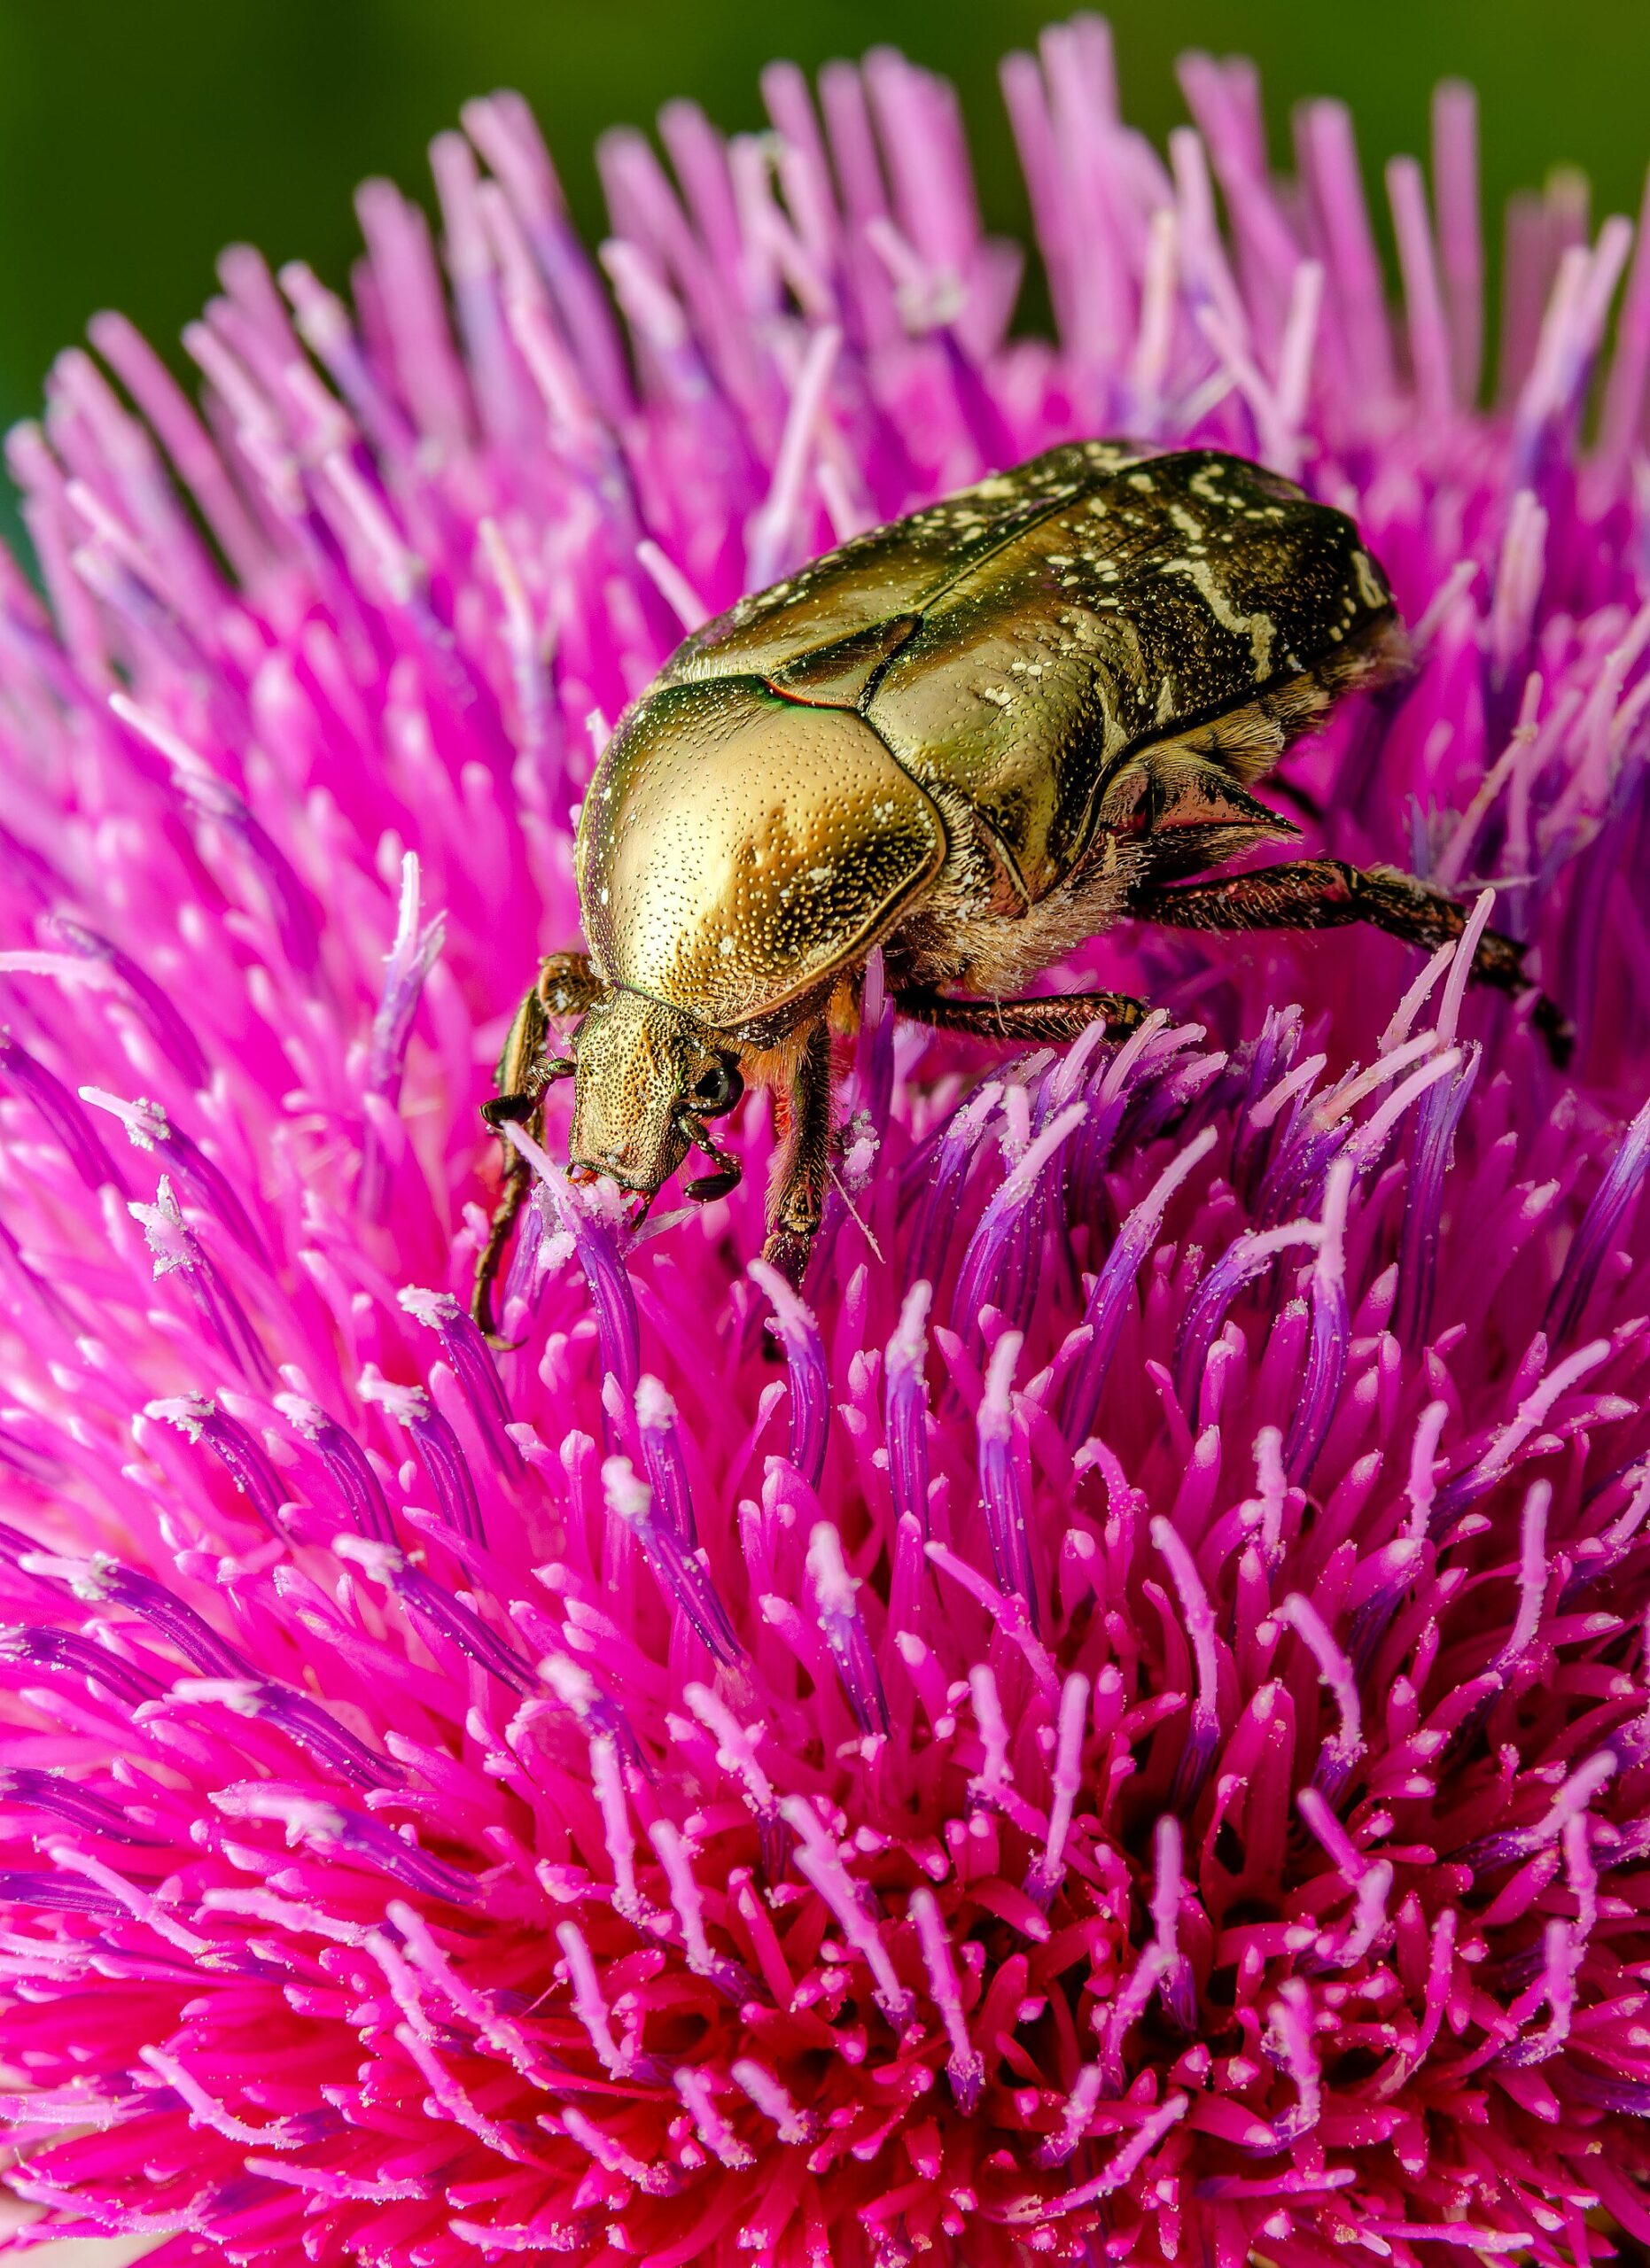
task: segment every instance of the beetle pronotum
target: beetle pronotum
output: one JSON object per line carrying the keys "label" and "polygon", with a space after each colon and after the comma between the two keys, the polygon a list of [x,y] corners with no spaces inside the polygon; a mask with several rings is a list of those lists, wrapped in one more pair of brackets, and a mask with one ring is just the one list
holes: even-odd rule
{"label": "beetle pronotum", "polygon": [[[1344,691],[1394,674],[1406,649],[1387,581],[1349,518],[1247,461],[1204,449],[1155,455],[1118,441],[1065,446],[851,542],[738,605],[687,641],[621,720],[585,796],[576,872],[588,951],[549,958],[512,1025],[487,1117],[539,1122],[546,1084],[572,1076],[572,1172],[610,1177],[648,1200],[695,1146],[712,1162],[689,1196],[725,1194],[740,1170],[708,1130],[753,1076],[777,1088],[783,1133],[769,1200],[766,1257],[799,1282],[822,1208],[831,1129],[830,1009],[852,1008],[868,956],[880,944],[895,1008],[931,1024],[1023,1041],[1067,1041],[1097,1018],[1121,1032],[1146,1014],[1143,1002],[1108,991],[1018,998],[1031,975],[1122,915],[1202,928],[1321,928],[1363,920],[1428,948],[1461,933],[1465,909],[1411,875],[1319,857],[1192,881],[1291,826],[1249,791]],[[525,1184],[525,1164],[509,1151],[506,1188],[476,1275],[475,1316],[491,1332],[493,1284]],[[1529,990],[1517,943],[1487,930],[1476,948],[1474,975],[1512,993]],[[1562,1020],[1540,998],[1536,1014],[1557,1053]],[[565,1054],[548,1052],[552,1026],[577,1018]]]}

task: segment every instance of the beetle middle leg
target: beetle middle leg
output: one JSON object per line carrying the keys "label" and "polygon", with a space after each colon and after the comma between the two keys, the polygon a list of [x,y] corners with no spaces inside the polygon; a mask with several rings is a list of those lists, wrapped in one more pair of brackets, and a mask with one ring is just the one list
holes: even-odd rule
{"label": "beetle middle leg", "polygon": [[[1212,930],[1316,929],[1365,922],[1429,951],[1463,933],[1471,910],[1417,878],[1389,867],[1361,869],[1333,858],[1316,858],[1288,862],[1218,880],[1171,886],[1147,886],[1132,892],[1126,909],[1132,916],[1174,926]],[[1537,989],[1522,969],[1524,945],[1490,928],[1479,938],[1471,973],[1475,979],[1514,997]],[[1538,993],[1533,1019],[1555,1064],[1563,1067],[1573,1046],[1573,1031],[1555,1003]]]}
{"label": "beetle middle leg", "polygon": [[1118,1034],[1136,1029],[1148,1013],[1147,1004],[1130,995],[1098,990],[1001,1000],[952,997],[927,988],[912,988],[894,993],[892,1001],[898,1012],[937,1028],[1023,1044],[1064,1044],[1076,1038],[1093,1023],[1102,1021]]}
{"label": "beetle middle leg", "polygon": [[822,1216],[827,1184],[831,1102],[830,1043],[827,1026],[822,1018],[811,1028],[797,1057],[785,1101],[786,1122],[783,1140],[776,1157],[768,1207],[768,1231],[762,1256],[795,1287],[799,1287]]}

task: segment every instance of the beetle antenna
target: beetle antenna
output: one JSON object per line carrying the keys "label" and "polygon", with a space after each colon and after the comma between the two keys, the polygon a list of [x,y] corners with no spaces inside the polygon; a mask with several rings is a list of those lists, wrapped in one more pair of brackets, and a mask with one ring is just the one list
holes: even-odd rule
{"label": "beetle antenna", "polygon": [[703,1120],[690,1114],[682,1113],[676,1122],[690,1142],[708,1158],[716,1170],[687,1184],[686,1194],[697,1203],[708,1203],[728,1194],[741,1183],[743,1169],[740,1161],[720,1147],[711,1136]]}

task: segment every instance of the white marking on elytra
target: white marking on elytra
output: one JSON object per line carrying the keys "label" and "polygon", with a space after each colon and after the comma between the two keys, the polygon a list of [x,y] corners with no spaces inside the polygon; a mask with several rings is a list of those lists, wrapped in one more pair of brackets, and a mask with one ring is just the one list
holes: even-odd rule
{"label": "white marking on elytra", "polygon": [[1204,558],[1177,557],[1165,563],[1163,572],[1185,574],[1194,584],[1217,621],[1232,633],[1249,637],[1257,678],[1269,675],[1275,626],[1273,617],[1262,611],[1246,615],[1236,610]]}
{"label": "white marking on elytra", "polygon": [[1353,553],[1353,566],[1360,594],[1366,605],[1373,610],[1382,608],[1389,602],[1374,570],[1373,563],[1365,551],[1358,548]]}

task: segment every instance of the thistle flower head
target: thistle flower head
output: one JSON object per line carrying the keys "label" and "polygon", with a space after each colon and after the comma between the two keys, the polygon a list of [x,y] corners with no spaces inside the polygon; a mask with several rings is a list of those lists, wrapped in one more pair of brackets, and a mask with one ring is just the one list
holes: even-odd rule
{"label": "thistle flower head", "polygon": [[[1404,297],[1388,307],[1345,111],[1307,106],[1291,183],[1271,175],[1248,68],[1193,57],[1166,159],[1122,121],[1103,27],[1080,19],[1003,68],[1056,330],[1011,334],[1020,252],[982,233],[951,92],[895,55],[764,80],[773,133],[725,142],[689,105],[603,145],[612,237],[587,258],[525,107],[492,97],[432,149],[440,237],[393,187],[369,185],[352,303],[238,249],[189,342],[198,404],[119,317],[100,317],[10,447],[46,594],[0,575],[0,2113],[36,2232],[136,2233],[155,2260],[433,2267],[534,2253],[676,2268],[1080,2259],[1314,2268],[1352,2244],[1409,2268],[1464,2252],[1576,2261],[1649,2238],[1645,1908],[1650,1815],[1646,838],[1650,245],[1556,202],[1520,218],[1489,377],[1469,96],[1439,94],[1432,167],[1389,169]],[[1315,842],[1494,903],[1580,1035],[1561,1079],[1520,1012],[1381,939],[1113,933],[1069,967],[1156,1006],[1127,1044],[1010,1058],[895,1022],[873,970],[846,1078],[847,1134],[806,1298],[755,1264],[771,1122],[759,1095],[728,1126],[746,1175],[729,1197],[644,1230],[564,1177],[565,1092],[553,1091],[492,1355],[461,1304],[498,1177],[476,1104],[537,955],[578,942],[570,830],[597,747],[686,628],[834,541],[1071,435],[1113,431],[1257,455],[1357,517],[1412,625],[1417,667],[1290,757]]]}

